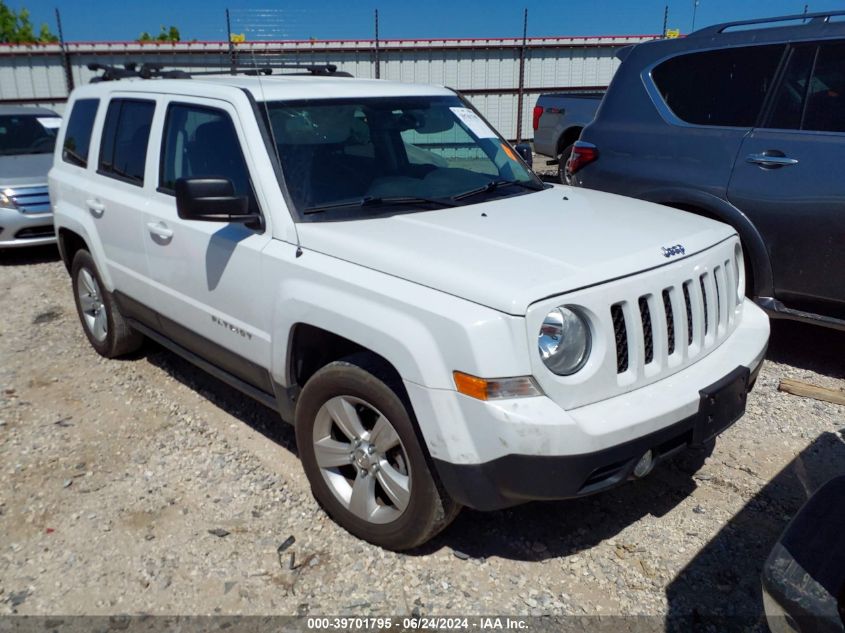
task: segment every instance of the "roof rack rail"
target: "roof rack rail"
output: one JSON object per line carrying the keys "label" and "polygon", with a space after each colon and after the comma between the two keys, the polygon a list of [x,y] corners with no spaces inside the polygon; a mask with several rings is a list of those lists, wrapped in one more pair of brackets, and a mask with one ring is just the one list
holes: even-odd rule
{"label": "roof rack rail", "polygon": [[[272,75],[274,70],[290,71],[294,70],[302,72],[283,73],[287,75],[301,75],[347,77],[353,77],[350,73],[338,71],[335,64],[310,64],[306,65],[296,64],[219,64],[219,70],[207,70],[215,65],[213,64],[190,62],[173,64],[177,68],[167,68],[164,64],[148,62],[139,65],[131,61],[122,67],[95,63],[88,64],[88,69],[94,71],[102,71],[102,74],[91,79],[91,83],[96,83],[131,78],[151,79],[155,78],[188,79],[197,76],[224,75],[246,75],[251,76]],[[204,70],[190,70],[197,67]]]}
{"label": "roof rack rail", "polygon": [[701,37],[721,34],[732,27],[743,26],[771,24],[788,21],[804,20],[807,24],[805,25],[828,23],[831,17],[840,16],[845,16],[845,11],[830,11],[824,12],[795,14],[770,18],[760,18],[751,20],[737,21],[718,24],[702,28],[691,33],[686,37]]}

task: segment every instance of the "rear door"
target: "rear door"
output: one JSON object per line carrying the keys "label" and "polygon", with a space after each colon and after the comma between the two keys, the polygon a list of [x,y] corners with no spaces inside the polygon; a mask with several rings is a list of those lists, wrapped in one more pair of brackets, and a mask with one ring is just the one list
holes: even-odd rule
{"label": "rear door", "polygon": [[779,85],[774,93],[762,127],[754,130],[744,141],[736,162],[728,193],[729,200],[745,213],[759,229],[769,250],[773,272],[776,296],[788,304],[811,311],[825,311],[824,307],[815,308],[818,302],[835,302],[845,306],[845,138],[845,40],[793,46]]}
{"label": "rear door", "polygon": [[[786,44],[766,44],[689,52],[677,55],[651,65],[637,59],[645,54],[634,50],[623,64],[621,80],[616,78],[600,109],[599,119],[585,129],[580,139],[597,145],[600,158],[577,173],[575,179],[579,184],[629,196],[668,201],[666,197],[692,192],[704,192],[723,199],[726,195],[732,169],[743,139],[755,125],[774,81]],[[646,65],[634,79],[625,68],[641,68],[641,62]],[[644,86],[650,103],[644,104],[640,95]]]}
{"label": "rear door", "polygon": [[156,96],[114,94],[108,103],[100,135],[94,139],[97,144],[92,151],[97,176],[90,179],[90,190],[85,193],[85,206],[94,220],[102,245],[107,267],[115,289],[130,296],[138,296],[144,293],[147,265],[141,234],[142,213],[148,204],[150,190],[146,170],[147,157],[151,125],[156,107]]}
{"label": "rear door", "polygon": [[179,219],[173,189],[178,178],[225,177],[232,181],[236,194],[249,196],[251,210],[263,212],[258,184],[250,176],[254,163],[237,111],[229,102],[213,99],[181,97],[169,101],[163,109],[153,140],[160,164],[143,223],[143,232],[155,309],[159,313],[162,332],[171,339],[230,373],[267,392],[273,393],[269,382],[270,350],[269,324],[273,309],[271,293],[262,291],[262,251],[271,240],[270,231],[252,229],[238,223],[224,223]]}

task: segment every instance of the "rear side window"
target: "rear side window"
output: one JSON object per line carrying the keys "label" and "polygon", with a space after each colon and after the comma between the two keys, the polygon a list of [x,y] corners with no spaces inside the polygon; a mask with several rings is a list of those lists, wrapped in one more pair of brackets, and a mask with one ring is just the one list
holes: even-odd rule
{"label": "rear side window", "polygon": [[750,127],[755,124],[767,93],[770,89],[784,49],[783,45],[742,47],[688,54],[669,59],[655,68],[652,73],[653,79],[665,102],[678,118],[692,124],[717,126]]}
{"label": "rear side window", "polygon": [[186,178],[220,177],[229,179],[233,184],[236,195],[249,197],[251,210],[257,211],[257,205],[249,177],[248,170],[234,125],[228,113],[221,110],[194,105],[176,103],[169,106],[166,118],[162,144],[162,153],[159,190],[170,195],[174,192],[176,180]]}
{"label": "rear side window", "polygon": [[94,123],[100,99],[80,99],[75,102],[69,118],[63,144],[62,157],[64,161],[83,168],[87,167],[90,141]]}
{"label": "rear side window", "polygon": [[153,101],[129,99],[113,99],[109,104],[103,129],[98,169],[99,173],[113,177],[139,186],[143,185],[148,142],[155,105]]}

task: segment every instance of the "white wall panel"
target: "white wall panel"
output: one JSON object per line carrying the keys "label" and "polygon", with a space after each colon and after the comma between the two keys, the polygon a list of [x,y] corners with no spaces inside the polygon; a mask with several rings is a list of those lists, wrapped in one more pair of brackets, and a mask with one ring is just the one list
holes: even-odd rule
{"label": "white wall panel", "polygon": [[[396,81],[445,85],[461,91],[506,138],[515,139],[517,130],[520,39],[473,39],[469,40],[385,40],[380,42],[379,65],[381,78]],[[524,96],[521,125],[523,138],[531,138],[532,109],[540,92],[554,89],[607,86],[619,63],[614,54],[620,47],[653,38],[649,36],[561,38],[529,38],[525,51]],[[208,70],[229,64],[229,48],[226,42],[185,42],[141,45],[136,43],[68,43],[73,80],[76,85],[88,82],[96,74],[86,68],[89,63],[121,65],[127,62],[159,62],[178,69],[180,63],[207,63]],[[60,47],[55,45],[0,46],[0,102],[59,104],[67,97],[65,74]],[[240,62],[321,64],[331,63],[357,77],[372,78],[376,75],[374,42],[367,40],[248,42],[235,47]]]}

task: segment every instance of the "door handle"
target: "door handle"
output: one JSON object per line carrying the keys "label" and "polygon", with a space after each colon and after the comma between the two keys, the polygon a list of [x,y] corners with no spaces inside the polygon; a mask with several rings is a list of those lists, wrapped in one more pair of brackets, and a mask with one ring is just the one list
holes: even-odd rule
{"label": "door handle", "polygon": [[174,232],[166,226],[163,222],[148,222],[147,227],[151,234],[165,240],[172,238]]}
{"label": "door handle", "polygon": [[787,157],[780,152],[765,152],[761,153],[755,153],[749,154],[745,159],[749,163],[760,165],[761,167],[774,168],[795,165],[799,162],[797,159]]}
{"label": "door handle", "polygon": [[105,210],[105,205],[97,199],[89,199],[85,201],[87,205],[91,214],[98,218],[102,216]]}

